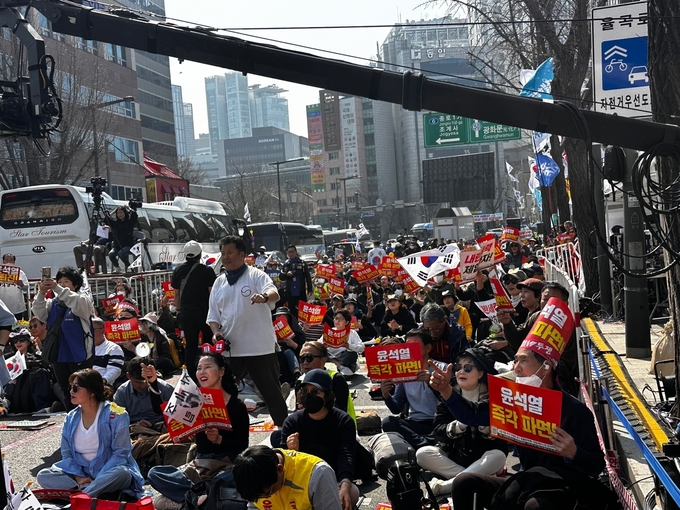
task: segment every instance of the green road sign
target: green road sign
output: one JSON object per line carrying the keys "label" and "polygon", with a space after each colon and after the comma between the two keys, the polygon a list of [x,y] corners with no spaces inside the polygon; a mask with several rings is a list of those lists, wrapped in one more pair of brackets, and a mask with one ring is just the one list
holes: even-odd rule
{"label": "green road sign", "polygon": [[455,145],[501,141],[521,139],[521,130],[517,128],[448,114],[423,114],[425,148],[437,148]]}

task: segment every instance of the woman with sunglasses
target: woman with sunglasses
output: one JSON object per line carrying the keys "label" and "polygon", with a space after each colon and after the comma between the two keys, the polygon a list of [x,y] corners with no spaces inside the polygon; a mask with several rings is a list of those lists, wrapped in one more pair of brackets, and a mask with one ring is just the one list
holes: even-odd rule
{"label": "woman with sunglasses", "polygon": [[71,402],[76,406],[66,417],[62,431],[61,448],[62,459],[49,468],[42,469],[37,476],[38,483],[45,489],[79,489],[93,498],[120,500],[124,497],[134,501],[142,497],[144,481],[137,465],[131,454],[132,448],[129,433],[130,418],[124,408],[108,401],[111,396],[105,387],[103,379],[99,372],[89,368],[73,373],[68,380],[68,386]]}
{"label": "woman with sunglasses", "polygon": [[[249,436],[249,417],[245,405],[238,397],[238,390],[230,367],[223,356],[215,352],[201,353],[196,370],[196,377],[201,388],[221,389],[223,394],[229,419],[232,426],[231,430],[208,428],[195,435],[196,450],[196,458],[190,463],[178,468],[170,465],[153,467],[147,475],[148,483],[162,495],[154,498],[154,507],[158,510],[181,508],[187,491],[196,483],[206,479],[218,477],[224,479],[232,488],[234,481],[232,473],[233,460],[248,447]],[[162,412],[160,395],[151,394],[153,409],[160,414]],[[141,374],[147,377],[146,368]]]}
{"label": "woman with sunglasses", "polygon": [[[434,429],[433,434],[438,443],[438,446],[425,446],[418,449],[416,453],[417,462],[421,467],[430,471],[440,478],[434,478],[430,483],[435,495],[450,495],[454,477],[463,472],[468,472],[492,475],[502,472],[505,466],[507,454],[507,442],[489,437],[490,427],[473,427],[457,420],[440,400],[434,419]],[[460,394],[469,401],[474,402],[488,399],[487,374],[496,374],[496,370],[480,349],[470,348],[458,354],[454,360],[455,381],[451,380],[454,391]]]}

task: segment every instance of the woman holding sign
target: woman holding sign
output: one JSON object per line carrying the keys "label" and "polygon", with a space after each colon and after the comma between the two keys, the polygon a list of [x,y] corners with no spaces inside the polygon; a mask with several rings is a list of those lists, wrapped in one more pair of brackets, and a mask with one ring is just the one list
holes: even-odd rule
{"label": "woman holding sign", "polygon": [[[214,352],[202,353],[198,362],[196,375],[200,389],[221,389],[226,407],[227,419],[232,428],[207,428],[195,435],[197,457],[191,463],[179,468],[172,466],[156,466],[150,470],[147,477],[150,485],[162,495],[154,499],[154,505],[157,510],[181,508],[187,491],[195,484],[204,479],[219,477],[233,485],[232,467],[235,457],[248,447],[249,418],[245,405],[238,397],[238,390],[231,370],[224,357]],[[162,413],[160,406],[161,402],[160,395],[152,394],[152,403],[156,411]]]}
{"label": "woman holding sign", "polygon": [[358,368],[357,362],[359,354],[364,352],[364,346],[357,332],[350,329],[351,314],[344,308],[336,311],[333,316],[334,328],[325,327],[323,336],[320,340],[328,345],[328,352],[331,356],[331,360],[338,366],[338,371],[344,376],[352,376]]}

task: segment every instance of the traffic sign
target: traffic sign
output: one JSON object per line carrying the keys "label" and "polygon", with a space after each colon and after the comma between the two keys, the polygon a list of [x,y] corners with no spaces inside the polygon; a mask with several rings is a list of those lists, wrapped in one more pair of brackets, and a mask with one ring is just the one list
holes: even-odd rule
{"label": "traffic sign", "polygon": [[361,214],[362,217],[371,217],[375,216],[375,212],[373,211],[363,211]]}
{"label": "traffic sign", "polygon": [[648,51],[647,14],[647,1],[592,9],[594,63],[593,68],[595,101],[596,111],[628,117],[647,117],[651,115],[651,107],[647,55]]}
{"label": "traffic sign", "polygon": [[448,114],[430,113],[423,115],[424,135],[425,148],[437,148],[456,145],[512,140],[521,139],[521,130],[517,128]]}

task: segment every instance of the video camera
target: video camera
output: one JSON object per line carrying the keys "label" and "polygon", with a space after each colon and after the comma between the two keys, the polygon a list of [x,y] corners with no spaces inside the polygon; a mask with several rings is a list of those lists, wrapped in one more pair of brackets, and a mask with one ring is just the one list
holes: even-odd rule
{"label": "video camera", "polygon": [[140,200],[136,199],[132,199],[128,201],[128,206],[132,209],[136,211],[138,208],[142,208],[144,203]]}
{"label": "video camera", "polygon": [[99,177],[98,176],[91,179],[91,185],[85,187],[85,192],[95,195],[101,195],[105,188],[107,181],[105,178]]}

